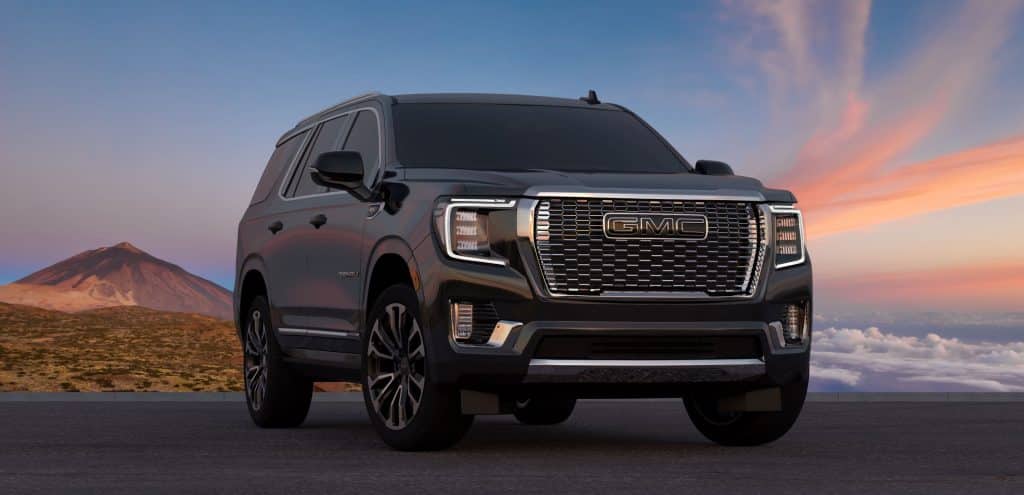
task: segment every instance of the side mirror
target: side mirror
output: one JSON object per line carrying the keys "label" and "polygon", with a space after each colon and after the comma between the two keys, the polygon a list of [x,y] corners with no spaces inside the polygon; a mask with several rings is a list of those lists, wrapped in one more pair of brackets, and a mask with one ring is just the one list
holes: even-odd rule
{"label": "side mirror", "polygon": [[348,191],[361,200],[369,199],[370,192],[363,183],[364,174],[363,163],[360,153],[355,151],[333,151],[320,154],[311,169],[311,176],[314,183],[330,188]]}
{"label": "side mirror", "polygon": [[696,172],[703,175],[713,175],[717,176],[734,175],[732,168],[726,163],[720,161],[706,160],[698,160],[695,165]]}

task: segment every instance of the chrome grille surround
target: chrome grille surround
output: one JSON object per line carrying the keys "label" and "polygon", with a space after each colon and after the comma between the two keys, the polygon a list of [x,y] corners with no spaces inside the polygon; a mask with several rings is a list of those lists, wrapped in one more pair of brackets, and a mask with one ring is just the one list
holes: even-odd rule
{"label": "chrome grille surround", "polygon": [[[644,195],[633,197],[619,195],[604,197],[598,195],[576,196],[545,195],[538,200],[533,209],[530,233],[545,286],[549,295],[557,297],[597,297],[698,299],[703,298],[750,298],[757,290],[767,251],[768,212],[753,200],[673,197],[655,198]],[[614,239],[604,236],[603,215],[612,212],[654,213],[681,213],[707,215],[710,235],[704,240],[669,239]]]}

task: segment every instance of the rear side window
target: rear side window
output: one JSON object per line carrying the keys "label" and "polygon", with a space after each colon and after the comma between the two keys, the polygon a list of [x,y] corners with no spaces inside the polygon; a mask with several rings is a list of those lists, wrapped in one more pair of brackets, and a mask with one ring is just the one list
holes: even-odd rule
{"label": "rear side window", "polygon": [[254,205],[265,201],[269,196],[278,179],[284,171],[292,162],[304,142],[309,131],[305,131],[296,135],[278,146],[273,153],[268,162],[254,192],[250,205]]}
{"label": "rear side window", "polygon": [[373,178],[372,174],[376,171],[380,148],[378,125],[376,116],[372,111],[364,110],[357,114],[343,149],[360,152],[364,166],[364,181],[371,182]]}
{"label": "rear side window", "polygon": [[310,170],[319,155],[325,152],[339,150],[341,145],[341,134],[349,117],[343,116],[328,121],[323,124],[310,150],[306,155],[305,160],[297,176],[292,179],[294,186],[289,197],[298,197],[327,192],[327,188],[316,184],[312,181]]}

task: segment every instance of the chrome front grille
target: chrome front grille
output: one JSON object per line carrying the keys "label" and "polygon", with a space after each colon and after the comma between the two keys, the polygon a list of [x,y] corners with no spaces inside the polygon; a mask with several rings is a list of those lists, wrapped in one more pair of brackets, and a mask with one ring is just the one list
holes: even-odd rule
{"label": "chrome front grille", "polygon": [[[621,198],[544,198],[537,203],[534,221],[534,241],[542,273],[549,292],[554,295],[573,296],[727,297],[748,296],[754,293],[765,256],[766,222],[760,209],[755,203],[735,201],[619,199]],[[662,213],[702,215],[707,216],[707,238],[698,240],[645,238],[608,238],[604,231],[604,218],[607,213]]]}

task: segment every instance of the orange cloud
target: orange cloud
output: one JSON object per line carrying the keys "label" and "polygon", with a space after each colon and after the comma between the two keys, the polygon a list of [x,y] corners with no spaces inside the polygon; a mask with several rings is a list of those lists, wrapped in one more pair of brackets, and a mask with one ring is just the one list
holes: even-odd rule
{"label": "orange cloud", "polygon": [[1024,264],[1018,263],[1000,264],[985,264],[903,272],[871,274],[849,277],[826,279],[817,282],[817,287],[826,292],[834,291],[842,294],[845,301],[856,304],[925,306],[934,307],[938,305],[954,309],[965,307],[999,310],[1021,310],[1020,294],[1024,289]]}
{"label": "orange cloud", "polygon": [[927,161],[863,177],[848,177],[845,182],[823,181],[812,184],[805,189],[798,187],[797,194],[807,217],[808,236],[813,238],[936,211],[1015,195],[1024,194],[1024,135],[1011,139],[951,154]]}
{"label": "orange cloud", "polygon": [[[798,162],[788,180],[799,193],[798,197],[804,207],[811,208],[834,201],[838,193],[865,186],[876,172],[900,153],[907,150],[925,136],[944,117],[949,101],[936,101],[932,105],[906,115],[897,122],[859,133],[858,137],[864,134],[863,145],[823,146],[817,153],[818,157]],[[853,108],[847,112],[858,118],[857,113],[862,112],[862,108]],[[855,101],[850,106],[865,106]],[[835,134],[825,137],[835,139]],[[814,167],[820,170],[815,174]],[[828,166],[830,161],[836,165]]]}

